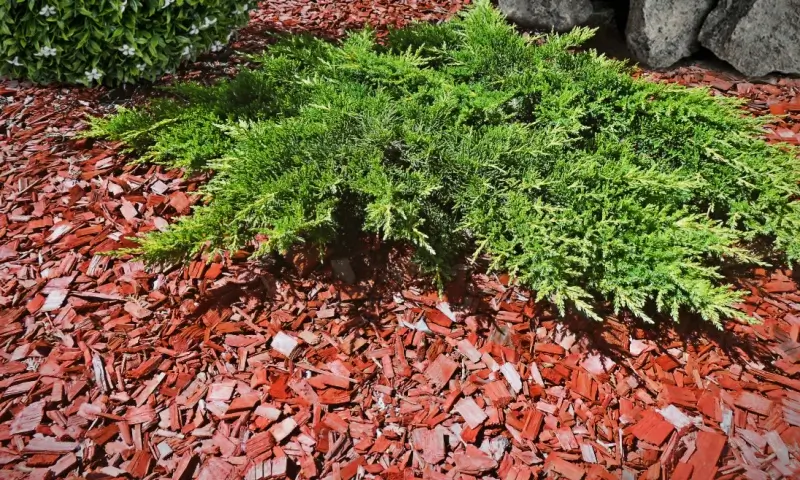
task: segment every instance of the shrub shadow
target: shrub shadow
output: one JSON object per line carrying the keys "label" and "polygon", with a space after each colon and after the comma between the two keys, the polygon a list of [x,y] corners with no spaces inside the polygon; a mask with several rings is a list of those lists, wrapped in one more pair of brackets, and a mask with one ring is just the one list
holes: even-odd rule
{"label": "shrub shadow", "polygon": [[[696,315],[684,314],[677,322],[667,315],[653,313],[653,323],[647,323],[627,312],[616,314],[607,306],[600,305],[597,312],[606,320],[600,323],[574,311],[569,311],[563,316],[549,302],[543,301],[534,304],[535,317],[525,319],[531,323],[531,330],[535,330],[543,320],[559,322],[584,345],[587,353],[599,354],[620,363],[635,358],[627,347],[629,338],[620,339],[623,334],[637,340],[651,341],[655,346],[657,354],[664,354],[672,347],[702,355],[712,347],[734,363],[759,362],[769,366],[775,357],[768,344],[753,334],[751,326],[732,320],[724,321],[722,330]],[[365,242],[362,251],[349,251],[349,257],[364,287],[370,286],[369,295],[361,301],[354,301],[364,316],[374,316],[374,306],[391,302],[394,294],[412,289],[421,293],[437,291],[436,285],[429,279],[420,275],[410,258],[410,250],[375,242],[371,244]],[[487,260],[482,258],[474,264],[464,265],[441,291],[442,299],[448,301],[453,309],[467,305],[471,313],[484,314],[489,328],[503,328],[509,325],[494,319],[495,310],[488,300],[494,292],[487,290]],[[745,282],[751,279],[752,269],[726,269],[724,281],[734,284],[740,289],[747,290]],[[504,298],[519,294],[531,300],[536,293],[510,285]],[[332,282],[328,267],[316,270],[315,279],[324,282]],[[503,285],[498,276],[488,273],[494,284]],[[340,288],[344,285],[333,282]]]}

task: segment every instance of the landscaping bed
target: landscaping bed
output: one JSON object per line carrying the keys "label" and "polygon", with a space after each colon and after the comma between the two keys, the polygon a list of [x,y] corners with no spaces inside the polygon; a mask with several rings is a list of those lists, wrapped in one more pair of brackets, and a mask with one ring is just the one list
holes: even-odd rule
{"label": "landscaping bed", "polygon": [[[128,165],[117,144],[74,138],[86,126],[86,116],[108,113],[117,93],[98,89],[33,87],[5,81],[0,84],[0,183],[0,338],[5,342],[0,375],[0,477],[13,478],[109,477],[204,479],[293,475],[350,479],[365,473],[388,478],[441,478],[452,474],[524,479],[545,472],[570,478],[766,478],[762,472],[791,478],[800,466],[800,367],[800,295],[790,270],[750,270],[733,280],[747,294],[741,309],[762,321],[761,325],[727,322],[723,331],[697,324],[645,326],[624,313],[599,323],[573,316],[563,319],[546,304],[534,302],[528,292],[510,286],[506,275],[486,275],[480,264],[455,276],[441,300],[432,285],[416,276],[407,252],[369,242],[349,256],[357,280],[351,286],[342,281],[336,250],[317,266],[313,251],[298,251],[278,261],[248,261],[236,254],[161,272],[147,269],[140,259],[116,259],[100,254],[129,245],[132,235],[162,228],[199,201],[193,194],[205,180],[155,166]],[[239,46],[258,49],[262,27],[337,36],[363,22],[396,26],[415,18],[434,20],[453,14],[452,1],[361,4],[348,2],[271,2],[255,12]],[[766,138],[800,144],[800,81],[788,80],[755,85],[696,68],[647,75],[657,80],[712,87],[712,94],[745,97],[751,113],[779,115]],[[186,79],[229,68],[213,59],[179,73]]]}

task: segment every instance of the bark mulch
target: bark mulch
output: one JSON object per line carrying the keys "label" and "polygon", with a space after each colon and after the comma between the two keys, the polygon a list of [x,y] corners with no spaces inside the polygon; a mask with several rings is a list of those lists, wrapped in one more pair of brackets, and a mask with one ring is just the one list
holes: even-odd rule
{"label": "bark mulch", "polygon": [[[800,294],[792,272],[756,270],[737,280],[750,293],[742,308],[763,322],[755,327],[730,323],[721,333],[691,322],[646,328],[622,316],[597,324],[574,318],[561,319],[501,277],[465,269],[442,298],[415,278],[404,253],[369,243],[346,259],[335,253],[319,262],[310,253],[298,252],[278,261],[245,261],[242,252],[163,271],[148,269],[136,259],[117,259],[102,254],[129,244],[133,235],[166,226],[170,220],[189,211],[200,178],[186,179],[178,172],[127,164],[117,145],[75,139],[87,116],[108,112],[110,93],[103,89],[37,87],[4,80],[0,92],[0,479],[105,478],[166,479],[283,478],[501,478],[633,479],[796,478],[800,472]],[[418,18],[429,20],[448,17],[461,2],[418,2],[272,1],[258,9],[239,46],[258,48],[264,27],[336,36],[366,22],[384,26]],[[800,82],[785,79],[771,84],[753,84],[689,67],[651,75],[660,80],[712,87],[712,93],[745,97],[752,113],[778,115],[766,138],[800,143]],[[183,77],[202,76],[206,63],[186,68]]]}

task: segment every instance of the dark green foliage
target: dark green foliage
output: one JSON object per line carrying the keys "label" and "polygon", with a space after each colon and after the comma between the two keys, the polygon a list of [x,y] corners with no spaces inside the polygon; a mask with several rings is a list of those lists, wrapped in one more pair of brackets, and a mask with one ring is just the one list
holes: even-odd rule
{"label": "dark green foliage", "polygon": [[519,36],[487,2],[479,2],[468,14],[442,25],[422,25],[390,34],[387,45],[377,45],[371,32],[356,33],[339,46],[312,39],[291,39],[271,49],[261,60],[261,67],[215,87],[178,86],[175,99],[96,122],[94,134],[125,140],[150,157],[175,166],[213,169],[217,173],[204,189],[208,202],[165,232],[151,234],[141,239],[141,251],[152,261],[182,260],[207,250],[240,248],[262,238],[256,254],[285,249],[300,242],[331,243],[348,225],[416,246],[420,263],[436,275],[444,274],[467,250],[491,256],[494,268],[511,274],[562,309],[572,306],[597,319],[592,305],[604,299],[649,321],[648,311],[662,311],[677,318],[681,311],[693,312],[714,323],[738,313],[732,306],[740,296],[722,283],[718,268],[725,262],[759,262],[747,247],[757,241],[770,245],[788,261],[800,259],[800,203],[796,202],[800,169],[797,151],[759,141],[763,120],[743,116],[736,102],[711,96],[705,91],[632,79],[626,66],[593,53],[569,51],[591,36],[591,30],[579,29],[565,35],[536,39]]}
{"label": "dark green foliage", "polygon": [[249,7],[245,0],[0,0],[0,76],[30,79],[37,82],[60,82],[88,84],[100,82],[110,85],[134,82],[140,79],[154,80],[164,73],[175,69],[181,61],[195,57],[200,53],[220,50],[228,41],[233,30],[247,24]]}

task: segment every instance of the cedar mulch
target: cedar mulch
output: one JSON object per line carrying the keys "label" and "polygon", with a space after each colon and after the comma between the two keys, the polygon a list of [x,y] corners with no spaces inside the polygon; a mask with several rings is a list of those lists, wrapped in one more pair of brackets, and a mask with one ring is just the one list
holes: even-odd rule
{"label": "cedar mulch", "polygon": [[[135,234],[163,227],[198,201],[192,194],[203,179],[126,163],[118,145],[74,139],[88,115],[108,113],[115,93],[102,89],[37,87],[6,80],[0,84],[0,355],[0,479],[113,478],[200,480],[296,477],[341,479],[492,478],[519,480],[543,476],[581,479],[798,478],[800,468],[800,292],[790,270],[751,271],[736,282],[751,293],[742,308],[763,323],[754,327],[729,323],[722,333],[691,322],[646,328],[620,315],[596,324],[575,318],[561,319],[501,276],[485,275],[479,267],[465,268],[443,298],[415,280],[404,253],[369,243],[346,259],[334,251],[322,261],[303,251],[275,261],[246,261],[241,252],[180,268],[152,271],[135,259],[116,259],[102,254],[127,245]],[[329,2],[273,1],[258,10],[236,47],[258,49],[263,28],[337,36],[364,23],[396,26],[412,18],[437,19],[450,15],[462,2],[409,1]],[[800,81],[784,79],[773,84],[750,84],[692,66],[654,75],[656,79],[711,87],[713,93],[745,97],[752,113],[780,115],[766,137],[800,144]],[[229,65],[213,58],[186,68],[181,78],[228,71]]]}

